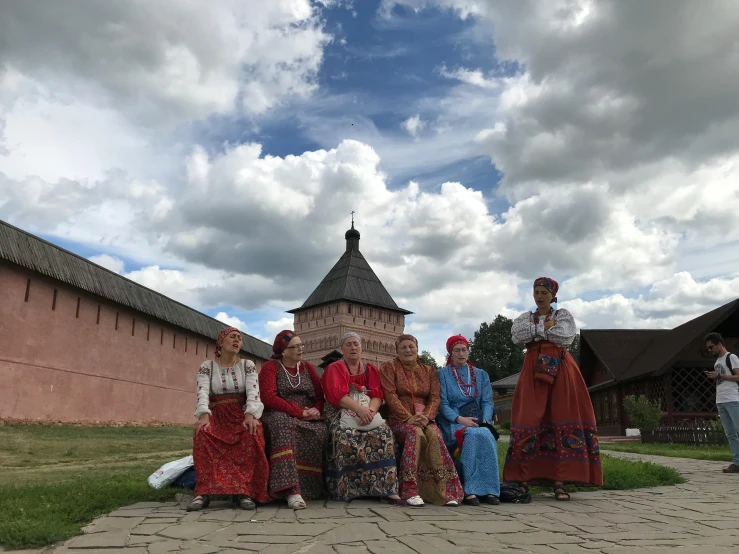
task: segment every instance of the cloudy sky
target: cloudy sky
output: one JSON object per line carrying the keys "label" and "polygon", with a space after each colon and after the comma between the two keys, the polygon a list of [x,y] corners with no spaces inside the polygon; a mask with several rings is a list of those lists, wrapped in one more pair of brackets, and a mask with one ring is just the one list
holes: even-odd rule
{"label": "cloudy sky", "polygon": [[739,296],[739,6],[734,0],[625,2],[617,0],[321,0],[193,0],[105,2],[77,0],[49,3],[0,0],[0,218],[268,341],[291,321],[285,310],[299,306],[342,253],[352,209],[362,235],[361,250],[399,305],[414,312],[408,327],[438,358],[449,333],[472,334],[481,322],[531,309],[531,279],[546,274],[560,281],[560,306],[570,309],[584,328],[672,327]]}

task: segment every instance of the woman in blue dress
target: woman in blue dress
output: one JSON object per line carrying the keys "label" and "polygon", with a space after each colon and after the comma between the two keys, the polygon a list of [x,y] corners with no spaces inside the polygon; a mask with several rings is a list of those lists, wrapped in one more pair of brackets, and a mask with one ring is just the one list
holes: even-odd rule
{"label": "woman in blue dress", "polygon": [[462,335],[456,335],[447,340],[447,365],[438,371],[441,387],[441,402],[437,419],[437,424],[441,431],[446,445],[455,460],[465,495],[463,502],[470,505],[479,505],[481,499],[491,504],[499,504],[500,487],[497,442],[490,429],[495,414],[489,377],[485,371],[474,367],[469,361],[469,343]]}

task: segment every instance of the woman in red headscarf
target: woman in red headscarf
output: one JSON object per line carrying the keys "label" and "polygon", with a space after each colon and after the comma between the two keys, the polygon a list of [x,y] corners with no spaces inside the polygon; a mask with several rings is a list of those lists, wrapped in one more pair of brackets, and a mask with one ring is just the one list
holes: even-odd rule
{"label": "woman in red headscarf", "polygon": [[262,503],[271,501],[266,486],[269,470],[265,452],[264,434],[259,420],[263,411],[256,369],[252,361],[239,359],[238,354],[242,345],[242,335],[238,329],[229,326],[220,333],[216,340],[215,359],[202,362],[197,378],[197,405],[195,415],[198,419],[195,426],[193,452],[196,480],[195,498],[188,507],[188,511],[196,511],[208,506],[210,495],[233,495],[241,509],[255,510],[255,500]]}
{"label": "woman in red headscarf", "polygon": [[437,422],[447,447],[453,455],[465,493],[464,504],[478,506],[481,499],[491,504],[499,504],[500,488],[497,444],[491,425],[494,420],[495,412],[490,381],[487,372],[472,365],[469,359],[469,342],[464,336],[456,335],[447,340],[446,347],[448,355],[445,367],[438,370],[441,402]]}
{"label": "woman in red headscarf", "polygon": [[454,463],[445,446],[441,432],[435,423],[440,403],[440,385],[436,371],[418,361],[418,343],[415,337],[406,334],[400,336],[396,342],[397,358],[382,365],[380,369],[381,383],[390,416],[390,426],[402,451],[400,459],[400,496],[409,506],[424,506],[424,500],[438,505],[457,506],[462,499],[463,491]]}
{"label": "woman in red headscarf", "polygon": [[556,500],[569,500],[569,495],[564,488],[565,483],[601,486],[603,481],[596,422],[588,390],[577,364],[566,348],[574,341],[577,330],[573,316],[565,309],[554,310],[550,305],[557,302],[558,283],[552,279],[540,276],[534,283],[533,294],[537,309],[532,312],[525,312],[514,321],[512,328],[512,339],[515,344],[526,345],[526,357],[515,390],[512,406],[511,438],[504,469],[504,480],[521,482],[525,489],[530,484],[553,486]]}
{"label": "woman in red headscarf", "polygon": [[266,409],[263,420],[270,449],[269,457],[270,463],[269,491],[272,496],[286,499],[291,509],[302,509],[306,507],[305,499],[319,499],[323,492],[323,458],[328,436],[327,424],[322,417],[324,396],[320,380],[314,368],[310,363],[302,361],[303,344],[300,338],[291,331],[283,330],[274,340],[272,360],[263,365],[259,375],[260,388]]}

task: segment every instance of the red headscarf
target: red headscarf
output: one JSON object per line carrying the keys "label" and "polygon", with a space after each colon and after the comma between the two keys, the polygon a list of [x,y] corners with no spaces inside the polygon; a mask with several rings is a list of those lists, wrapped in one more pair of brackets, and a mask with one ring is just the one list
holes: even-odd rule
{"label": "red headscarf", "polygon": [[[452,358],[451,354],[454,347],[458,344],[464,344],[469,349],[469,342],[464,336],[460,335],[456,335],[449,338],[446,343],[446,347],[448,355],[446,361],[446,365],[452,365]],[[472,364],[468,359],[468,363]]]}
{"label": "red headscarf", "polygon": [[273,352],[272,359],[281,359],[283,353],[291,341],[296,335],[293,331],[287,330],[282,330],[276,337],[273,344]]}
{"label": "red headscarf", "polygon": [[549,290],[553,297],[552,302],[555,303],[557,302],[557,294],[559,285],[556,281],[550,278],[546,277],[538,277],[534,282],[534,288],[537,286],[543,286]]}
{"label": "red headscarf", "polygon": [[215,349],[214,354],[216,358],[220,358],[222,354],[222,348],[223,342],[227,336],[231,333],[235,331],[241,334],[240,330],[234,327],[227,327],[220,332],[216,340],[216,345]]}

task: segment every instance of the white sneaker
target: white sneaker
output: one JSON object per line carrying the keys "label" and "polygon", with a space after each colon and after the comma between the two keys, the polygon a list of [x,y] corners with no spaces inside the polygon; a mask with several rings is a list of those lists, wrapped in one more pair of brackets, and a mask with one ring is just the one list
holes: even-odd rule
{"label": "white sneaker", "polygon": [[295,510],[304,509],[306,508],[306,504],[301,495],[289,495],[287,498],[288,507]]}
{"label": "white sneaker", "polygon": [[425,505],[423,499],[419,496],[415,496],[406,500],[406,504],[413,507],[420,507]]}
{"label": "white sneaker", "polygon": [[459,505],[458,501],[454,500],[453,500],[446,503],[445,506],[450,507],[458,507]]}

